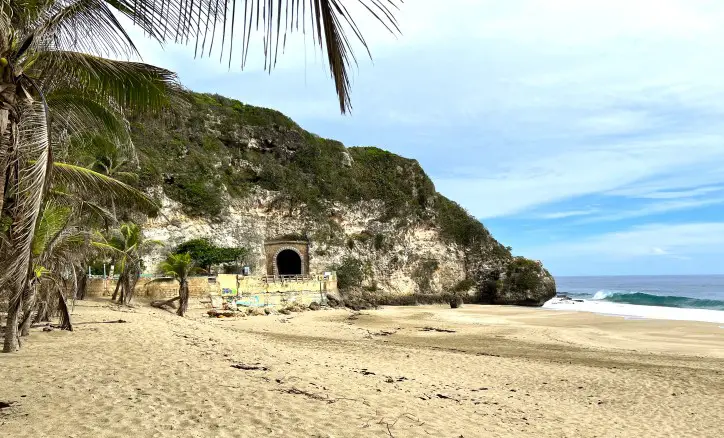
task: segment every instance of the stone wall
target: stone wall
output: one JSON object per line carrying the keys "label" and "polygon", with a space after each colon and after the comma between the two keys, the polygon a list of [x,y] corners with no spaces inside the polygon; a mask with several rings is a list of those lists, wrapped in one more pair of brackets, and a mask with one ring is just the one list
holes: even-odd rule
{"label": "stone wall", "polygon": [[[155,280],[151,279],[141,278],[137,283],[135,289],[135,296],[152,299],[171,298],[178,295],[179,284],[176,280],[172,279]],[[202,277],[191,277],[189,280],[189,292],[192,297],[202,297],[214,293],[220,293],[220,289],[218,285],[215,281],[212,282],[208,277],[204,276]],[[86,297],[99,297],[112,296],[116,286],[116,280],[111,279],[105,280],[101,278],[94,278],[88,280],[86,292]]]}
{"label": "stone wall", "polygon": [[326,294],[338,295],[336,276],[333,272],[331,276],[325,277],[321,275],[303,276],[294,279],[282,280],[275,280],[264,277],[251,276],[247,277],[238,277],[234,275],[219,275],[217,279],[223,299],[236,301],[238,306],[263,307],[268,306],[278,308],[285,307],[293,303],[308,305],[314,302],[321,304],[326,304]]}
{"label": "stone wall", "polygon": [[[189,282],[189,292],[192,297],[198,297],[217,296],[227,300],[235,300],[239,306],[283,308],[293,303],[308,305],[314,302],[324,305],[328,294],[338,295],[336,275],[333,273],[327,277],[321,275],[303,276],[294,279],[276,280],[260,276],[238,277],[233,274],[222,274],[215,277],[190,277]],[[135,297],[154,299],[171,298],[178,295],[178,281],[171,279],[155,280],[143,278],[138,281],[135,290]],[[116,286],[116,281],[111,279],[105,280],[98,278],[93,278],[88,281],[86,297],[111,297]]]}

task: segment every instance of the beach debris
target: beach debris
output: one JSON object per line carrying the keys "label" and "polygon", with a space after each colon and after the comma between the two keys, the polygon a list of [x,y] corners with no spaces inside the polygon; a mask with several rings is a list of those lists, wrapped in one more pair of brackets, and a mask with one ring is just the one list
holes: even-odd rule
{"label": "beach debris", "polygon": [[446,333],[456,333],[456,331],[455,330],[439,328],[427,326],[419,330],[421,331],[430,332],[430,331]]}
{"label": "beach debris", "polygon": [[47,327],[43,327],[42,331],[45,332],[50,332],[54,330],[53,327],[49,326],[45,326]]}
{"label": "beach debris", "polygon": [[222,317],[234,317],[238,315],[239,314],[235,311],[231,310],[226,310],[212,309],[207,311],[207,314],[211,317],[215,317],[217,318]]}
{"label": "beach debris", "polygon": [[177,307],[176,303],[174,302],[180,300],[180,299],[179,295],[175,297],[170,299],[164,300],[157,300],[151,301],[150,305],[153,307],[162,309],[164,306],[168,306],[174,309],[178,308]]}
{"label": "beach debris", "polygon": [[321,308],[320,304],[316,302],[313,302],[309,304],[309,309],[313,311],[317,311],[321,309]]}
{"label": "beach debris", "polygon": [[0,401],[0,410],[6,409],[12,407],[12,406],[17,403],[13,401]]}
{"label": "beach debris", "polygon": [[336,399],[331,399],[328,397],[313,393],[293,387],[288,389],[283,389],[277,390],[280,392],[295,395],[302,395],[310,399],[324,401],[330,404],[336,402]]}
{"label": "beach debris", "polygon": [[402,376],[403,377],[398,377],[396,378],[388,376],[385,381],[386,383],[390,383],[401,382],[408,380],[406,377]]}
{"label": "beach debris", "polygon": [[361,374],[366,376],[369,375],[377,375],[373,372],[369,371],[365,368],[363,368],[358,371],[355,371]]}
{"label": "beach debris", "polygon": [[461,401],[453,397],[442,393],[437,393],[436,396],[437,398],[451,400],[455,401],[459,403]]}
{"label": "beach debris", "polygon": [[231,367],[234,368],[244,370],[255,370],[268,371],[269,369],[268,367],[260,365],[261,364],[253,364],[235,363],[237,364],[232,364]]}
{"label": "beach debris", "polygon": [[389,336],[395,334],[399,329],[399,328],[396,330],[391,330],[393,331],[387,330],[382,330],[378,332],[374,332],[369,330],[367,330],[367,335],[364,337],[368,338],[372,338],[376,336],[380,336],[384,337],[385,336]]}

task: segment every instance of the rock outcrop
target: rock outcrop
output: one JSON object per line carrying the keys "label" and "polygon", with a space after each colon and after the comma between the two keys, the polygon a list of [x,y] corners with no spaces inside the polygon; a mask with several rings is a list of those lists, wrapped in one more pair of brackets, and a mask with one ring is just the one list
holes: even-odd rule
{"label": "rock outcrop", "polygon": [[515,257],[508,265],[497,282],[495,291],[491,298],[491,302],[495,304],[505,304],[514,303],[518,305],[535,306],[541,306],[556,295],[556,286],[551,274],[544,268],[540,262],[530,260],[520,257]]}
{"label": "rock outcrop", "polygon": [[251,254],[245,262],[258,274],[264,271],[263,242],[286,235],[310,241],[310,271],[337,270],[341,287],[355,287],[382,294],[439,294],[449,292],[474,295],[479,301],[500,304],[541,305],[556,292],[553,279],[540,263],[513,257],[508,249],[496,241],[484,226],[455,203],[438,194],[417,161],[404,158],[374,147],[348,148],[338,142],[312,135],[278,112],[246,105],[218,96],[190,94],[189,107],[179,108],[161,117],[133,120],[133,139],[139,154],[141,186],[155,195],[162,206],[161,214],[144,225],[146,237],[165,243],[145,259],[147,269],[152,270],[166,253],[187,240],[204,237],[221,246],[249,248]]}

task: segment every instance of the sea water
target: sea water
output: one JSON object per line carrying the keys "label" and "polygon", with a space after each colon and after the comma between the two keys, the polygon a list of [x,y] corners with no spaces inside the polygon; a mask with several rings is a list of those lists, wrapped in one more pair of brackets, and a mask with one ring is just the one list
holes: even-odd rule
{"label": "sea water", "polygon": [[724,324],[724,274],[715,276],[631,276],[589,277],[556,277],[557,297],[546,303],[544,307],[553,309],[586,311],[632,318],[644,318],[700,321]]}

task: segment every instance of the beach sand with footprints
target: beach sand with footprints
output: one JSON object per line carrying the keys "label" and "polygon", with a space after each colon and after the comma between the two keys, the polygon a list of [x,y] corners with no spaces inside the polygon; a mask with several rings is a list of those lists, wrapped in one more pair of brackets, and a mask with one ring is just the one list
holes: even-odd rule
{"label": "beach sand with footprints", "polygon": [[680,321],[628,320],[618,317],[540,309],[467,305],[458,310],[441,306],[395,307],[357,312],[339,309],[281,315],[210,319],[198,304],[185,319],[142,304],[128,310],[101,300],[76,303],[73,316],[76,330],[71,333],[37,327],[20,353],[0,355],[0,437],[230,437],[234,436],[327,437],[494,437],[498,436],[605,437],[641,436],[716,437],[724,430],[724,330],[715,324]]}

